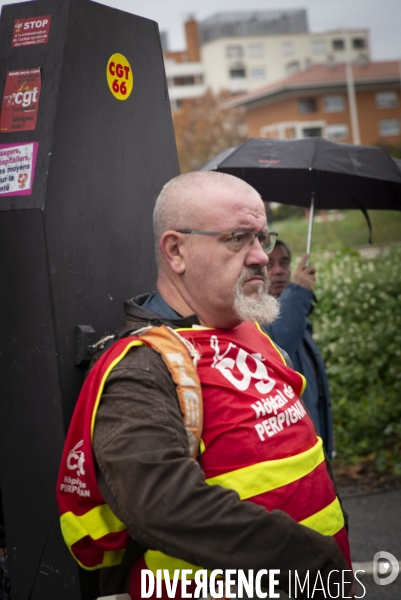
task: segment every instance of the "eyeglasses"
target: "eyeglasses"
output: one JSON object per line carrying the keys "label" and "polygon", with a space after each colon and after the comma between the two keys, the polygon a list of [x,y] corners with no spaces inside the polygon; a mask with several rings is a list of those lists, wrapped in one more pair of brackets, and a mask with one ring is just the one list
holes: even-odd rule
{"label": "eyeglasses", "polygon": [[275,245],[278,233],[274,232],[268,232],[264,231],[259,233],[243,230],[238,230],[231,232],[220,232],[184,229],[182,230],[177,230],[178,233],[187,234],[212,235],[217,235],[226,236],[227,240],[224,240],[228,245],[232,252],[238,252],[245,248],[254,244],[255,238],[258,238],[263,251],[268,254],[272,251]]}

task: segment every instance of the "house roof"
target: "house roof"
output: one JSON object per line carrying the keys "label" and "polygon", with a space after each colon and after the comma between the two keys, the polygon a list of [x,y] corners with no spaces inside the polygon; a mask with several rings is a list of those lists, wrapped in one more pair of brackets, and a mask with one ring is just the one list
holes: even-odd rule
{"label": "house roof", "polygon": [[[269,85],[251,92],[239,95],[224,104],[228,108],[245,105],[257,100],[262,100],[281,92],[313,88],[326,87],[346,84],[346,71],[345,64],[336,64],[332,65],[320,64],[298,72],[288,77]],[[362,64],[353,63],[352,68],[353,76],[355,85],[361,84],[382,82],[389,81],[400,81],[401,73],[400,65],[398,61],[388,61],[384,62],[369,62]]]}

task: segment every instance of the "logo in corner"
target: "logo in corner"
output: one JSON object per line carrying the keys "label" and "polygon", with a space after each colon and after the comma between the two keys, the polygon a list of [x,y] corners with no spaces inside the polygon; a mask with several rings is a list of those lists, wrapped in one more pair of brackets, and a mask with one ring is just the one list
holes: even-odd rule
{"label": "logo in corner", "polygon": [[68,469],[73,470],[77,470],[77,475],[85,475],[84,467],[85,457],[85,453],[81,450],[79,450],[83,444],[83,440],[80,440],[68,454],[66,463]]}
{"label": "logo in corner", "polygon": [[[394,555],[388,552],[384,551],[380,551],[374,555],[373,564],[373,577],[376,584],[381,585],[387,585],[391,583],[396,579],[398,575],[400,570],[398,561]],[[385,574],[390,573],[385,577],[380,577],[383,575],[387,575]]]}

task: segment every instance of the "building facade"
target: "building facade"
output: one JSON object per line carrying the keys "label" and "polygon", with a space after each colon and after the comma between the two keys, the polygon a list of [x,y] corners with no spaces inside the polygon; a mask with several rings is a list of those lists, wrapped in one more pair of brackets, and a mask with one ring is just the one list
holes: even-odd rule
{"label": "building facade", "polygon": [[[224,88],[233,93],[251,91],[279,80],[317,64],[341,63],[348,59],[352,61],[370,59],[369,36],[366,29],[348,31],[336,30],[320,33],[308,33],[305,16],[305,28],[291,26],[291,15],[302,11],[287,11],[290,15],[286,20],[284,10],[281,14],[284,24],[279,28],[280,21],[277,17],[277,28],[268,27],[267,15],[273,19],[276,12],[270,11],[265,13],[245,13],[240,21],[241,13],[226,13],[215,16],[228,19],[234,15],[238,14],[238,27],[231,30],[232,35],[227,35],[228,30],[223,27],[216,31],[216,37],[209,39],[204,34],[204,26],[210,19],[200,23],[201,41],[201,58],[204,66],[206,85],[216,92]],[[250,25],[252,14],[255,20],[260,19],[265,25],[265,34],[262,25],[254,31],[244,25]],[[217,36],[219,32],[226,35]]]}
{"label": "building facade", "polygon": [[339,30],[320,33],[309,33],[306,10],[296,10],[237,12],[219,13],[198,23],[192,17],[185,22],[186,50],[179,52],[171,52],[164,48],[164,53],[167,79],[173,109],[177,107],[183,99],[202,95],[208,87],[215,93],[225,89],[234,94],[252,91],[317,64],[344,62],[347,56],[351,60],[369,60],[370,55],[368,30],[363,29],[344,32]]}
{"label": "building facade", "polygon": [[207,88],[205,82],[204,65],[200,62],[177,62],[172,59],[164,59],[167,83],[169,91],[170,102],[172,110],[179,109],[183,100],[189,99],[202,96],[206,92]]}
{"label": "building facade", "polygon": [[[269,137],[281,139],[298,139],[303,137],[320,136],[336,141],[354,143],[355,123],[352,122],[345,64],[317,65],[258,90],[236,97],[226,103],[227,107],[242,106],[246,108],[246,117],[249,137]],[[357,127],[359,131],[360,143],[364,145],[398,145],[401,141],[400,65],[398,61],[353,63],[352,68],[352,76],[355,93]]]}
{"label": "building facade", "polygon": [[205,77],[204,66],[200,54],[200,46],[198,25],[194,18],[189,18],[185,23],[186,50],[182,51],[168,51],[167,46],[167,37],[165,33],[161,33],[162,44],[166,76],[167,83],[169,91],[170,102],[172,110],[177,110],[184,100],[202,96],[206,92],[207,88],[205,81]]}

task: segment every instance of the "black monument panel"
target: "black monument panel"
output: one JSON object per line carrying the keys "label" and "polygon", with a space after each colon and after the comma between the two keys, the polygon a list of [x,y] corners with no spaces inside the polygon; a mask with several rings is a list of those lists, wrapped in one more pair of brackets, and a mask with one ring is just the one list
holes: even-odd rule
{"label": "black monument panel", "polygon": [[[7,71],[40,68],[42,85],[35,130],[0,133],[0,144],[39,143],[32,193],[12,196],[0,193],[0,301],[0,454],[0,475],[9,550],[13,600],[89,599],[96,596],[97,577],[79,570],[61,539],[55,501],[56,478],[66,429],[86,369],[74,365],[74,330],[76,325],[92,325],[98,337],[115,329],[123,320],[122,303],[125,299],[154,288],[156,275],[151,222],[154,202],[164,183],[179,173],[158,28],[154,22],[86,0],[42,0],[3,7],[0,28],[1,49],[0,92],[4,90]],[[11,48],[15,20],[52,15],[47,43]],[[108,64],[114,54],[123,56],[135,76],[132,93],[121,101],[112,94],[106,74]],[[118,62],[111,68],[115,74]]]}

